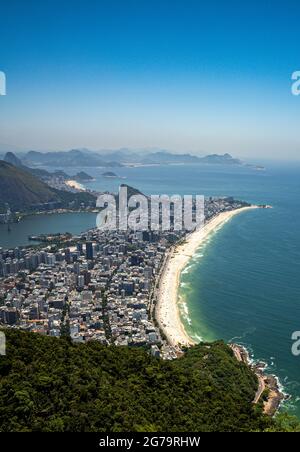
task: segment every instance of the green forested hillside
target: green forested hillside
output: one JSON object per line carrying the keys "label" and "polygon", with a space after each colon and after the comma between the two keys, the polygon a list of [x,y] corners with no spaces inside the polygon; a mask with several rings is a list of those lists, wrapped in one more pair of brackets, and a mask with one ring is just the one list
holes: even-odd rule
{"label": "green forested hillside", "polygon": [[7,356],[0,356],[0,431],[196,431],[237,431],[264,430],[273,426],[272,421],[261,414],[261,408],[251,405],[256,388],[256,378],[245,365],[237,362],[228,347],[220,341],[209,346],[200,345],[189,350],[184,357],[168,363],[154,358],[141,349],[106,347],[94,342],[81,345],[73,345],[66,339],[51,338],[36,334],[7,330]]}
{"label": "green forested hillside", "polygon": [[0,204],[8,203],[12,209],[22,209],[28,207],[33,204],[50,202],[59,200],[57,196],[49,187],[34,176],[29,173],[6,162],[0,160]]}

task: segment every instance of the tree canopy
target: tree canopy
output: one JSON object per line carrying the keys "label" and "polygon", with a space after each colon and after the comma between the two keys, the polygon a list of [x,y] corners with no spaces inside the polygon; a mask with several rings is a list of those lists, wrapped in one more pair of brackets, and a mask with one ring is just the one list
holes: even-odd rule
{"label": "tree canopy", "polygon": [[0,431],[70,431],[74,432],[89,431],[97,432],[144,431],[172,432],[227,431],[258,431],[276,428],[274,422],[263,414],[261,407],[252,404],[257,385],[256,377],[246,365],[237,361],[229,347],[222,342],[198,345],[188,350],[183,357],[172,361],[163,361],[153,357],[145,350],[137,348],[105,346],[93,341],[85,344],[72,344],[68,338],[54,338],[12,330],[5,330],[7,341],[7,355],[0,357]]}

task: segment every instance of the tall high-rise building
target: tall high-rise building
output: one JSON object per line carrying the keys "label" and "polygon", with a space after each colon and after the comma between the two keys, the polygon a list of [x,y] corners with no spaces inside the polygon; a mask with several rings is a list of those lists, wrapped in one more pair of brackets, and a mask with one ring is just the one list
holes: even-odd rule
{"label": "tall high-rise building", "polygon": [[71,252],[69,248],[66,248],[65,251],[65,259],[68,264],[70,264],[72,262],[71,257]]}
{"label": "tall high-rise building", "polygon": [[93,254],[93,243],[91,242],[86,242],[86,255],[87,259],[93,259],[94,255]]}

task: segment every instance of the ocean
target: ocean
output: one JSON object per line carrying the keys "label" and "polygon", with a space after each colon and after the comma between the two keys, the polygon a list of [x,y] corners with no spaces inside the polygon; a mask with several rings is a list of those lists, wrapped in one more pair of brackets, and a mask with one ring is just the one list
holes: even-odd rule
{"label": "ocean", "polygon": [[[231,196],[251,202],[272,204],[273,209],[259,209],[240,214],[231,220],[211,236],[199,249],[182,274],[180,292],[180,307],[182,319],[188,332],[193,338],[209,341],[219,339],[237,342],[247,347],[253,359],[266,361],[269,371],[277,375],[285,390],[291,397],[285,404],[286,409],[300,417],[300,357],[296,357],[291,353],[292,333],[300,329],[300,164],[266,162],[266,171],[257,171],[248,167],[228,166],[180,165],[131,168],[115,168],[111,170],[126,179],[106,179],[102,175],[105,170],[98,168],[85,168],[96,180],[85,185],[91,189],[115,191],[120,183],[126,183],[148,194],[202,194],[208,196]],[[0,246],[15,246],[26,242],[28,235],[46,232],[68,232],[78,233],[94,225],[95,214],[69,214],[26,218],[26,222],[15,225],[10,233],[0,224]]]}

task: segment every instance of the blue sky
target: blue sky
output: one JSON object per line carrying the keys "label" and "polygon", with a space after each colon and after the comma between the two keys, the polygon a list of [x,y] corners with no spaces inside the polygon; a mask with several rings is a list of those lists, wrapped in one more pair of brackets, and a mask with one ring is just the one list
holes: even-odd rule
{"label": "blue sky", "polygon": [[7,74],[7,96],[0,96],[0,146],[9,145],[21,149],[62,149],[85,147],[96,149],[125,147],[142,148],[154,147],[201,153],[216,152],[228,152],[244,157],[300,158],[300,97],[291,96],[291,73],[300,69],[300,6],[298,1],[216,1],[114,0],[60,1],[6,0],[1,2],[0,53],[0,69]]}

